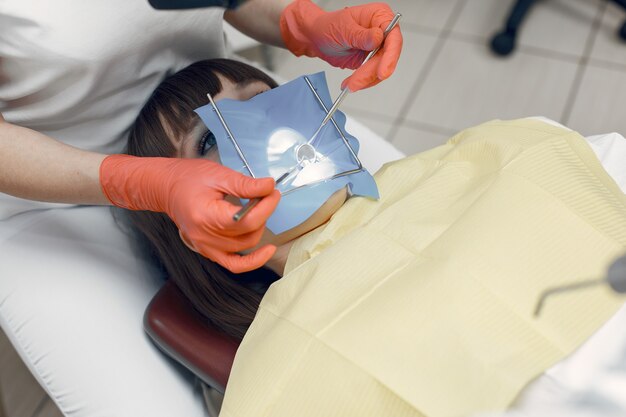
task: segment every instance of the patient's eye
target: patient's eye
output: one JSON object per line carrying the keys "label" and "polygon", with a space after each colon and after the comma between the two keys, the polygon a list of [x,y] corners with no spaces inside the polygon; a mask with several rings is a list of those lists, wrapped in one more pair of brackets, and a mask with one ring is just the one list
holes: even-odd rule
{"label": "patient's eye", "polygon": [[201,138],[198,143],[197,148],[198,154],[202,156],[206,155],[207,153],[215,147],[216,143],[216,139],[214,135],[211,131],[207,131]]}

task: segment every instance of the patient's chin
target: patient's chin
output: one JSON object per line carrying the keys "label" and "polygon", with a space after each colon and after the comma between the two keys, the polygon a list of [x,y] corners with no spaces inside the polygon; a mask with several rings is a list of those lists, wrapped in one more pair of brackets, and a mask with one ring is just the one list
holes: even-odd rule
{"label": "patient's chin", "polygon": [[277,246],[282,246],[298,238],[320,226],[326,223],[332,216],[346,201],[348,194],[347,188],[342,188],[331,195],[321,207],[317,210],[306,220],[300,224],[279,234],[275,234],[266,228],[259,244],[247,251],[241,252],[243,254],[248,253],[256,249],[265,245],[270,244]]}

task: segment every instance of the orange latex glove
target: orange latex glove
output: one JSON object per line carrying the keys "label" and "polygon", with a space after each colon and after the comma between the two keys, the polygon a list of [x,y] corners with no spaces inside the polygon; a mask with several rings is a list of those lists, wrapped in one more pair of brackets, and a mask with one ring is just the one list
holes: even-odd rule
{"label": "orange latex glove", "polygon": [[381,44],[384,31],[395,15],[386,3],[372,3],[359,6],[349,7],[333,12],[326,12],[309,0],[295,0],[283,10],[280,20],[281,35],[288,49],[297,56],[320,57],[335,67],[357,69],[354,73],[343,81],[342,88],[347,86],[352,92],[375,85],[387,78],[394,72],[401,52],[403,39],[398,25],[387,36],[383,46],[363,67],[358,68],[369,52]]}
{"label": "orange latex glove", "polygon": [[[192,249],[235,273],[239,273],[255,269],[266,263],[277,249],[272,245],[266,245],[243,257],[235,253],[255,246],[261,239],[266,221],[278,204],[280,197],[273,178],[253,179],[214,162],[201,159],[143,158],[125,155],[110,155],[104,159],[100,167],[100,182],[105,195],[114,205],[133,210],[146,210],[165,213],[176,223],[183,239]],[[263,198],[243,219],[236,222],[231,218],[241,208],[224,200],[225,194],[246,198]]]}

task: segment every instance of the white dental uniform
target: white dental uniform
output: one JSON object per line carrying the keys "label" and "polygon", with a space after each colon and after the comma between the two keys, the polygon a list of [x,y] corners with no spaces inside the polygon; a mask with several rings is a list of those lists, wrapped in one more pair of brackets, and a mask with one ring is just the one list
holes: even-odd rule
{"label": "white dental uniform", "polygon": [[[142,105],[164,76],[198,60],[225,56],[222,22],[223,9],[211,8],[180,12],[153,10],[146,0],[83,1],[77,0],[42,1],[2,0],[0,4],[0,111],[9,122],[36,130],[63,142],[83,149],[107,153],[122,152],[127,131]],[[33,207],[33,202],[20,201],[3,195],[0,201],[0,218]]]}
{"label": "white dental uniform", "polygon": [[[198,398],[189,388],[186,374],[178,371],[152,347],[142,332],[142,316],[147,303],[160,285],[158,274],[148,268],[133,252],[128,237],[117,228],[109,207],[83,207],[27,201],[0,193],[0,324],[37,378],[66,415],[149,416],[198,415]],[[0,0],[0,111],[8,122],[34,129],[58,140],[83,149],[107,153],[122,152],[127,131],[145,101],[165,76],[197,60],[226,56],[222,23],[224,9],[214,8],[183,11],[159,11],[152,9],[147,0]],[[94,295],[87,301],[78,300],[71,306],[58,300],[75,291],[81,295]],[[150,369],[156,387],[145,386],[146,375],[138,370]],[[80,337],[92,328],[99,329],[100,339]],[[189,400],[170,403],[155,400],[169,395]],[[41,346],[31,342],[35,333],[42,342]],[[148,352],[138,363],[136,351]],[[102,402],[87,401],[97,393]],[[98,357],[106,351],[106,362]],[[120,294],[113,300],[110,293]]]}

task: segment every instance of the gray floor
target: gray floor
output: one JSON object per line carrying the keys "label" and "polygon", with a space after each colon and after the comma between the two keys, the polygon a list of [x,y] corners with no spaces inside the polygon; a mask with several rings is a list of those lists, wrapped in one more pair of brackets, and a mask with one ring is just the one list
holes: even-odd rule
{"label": "gray floor", "polygon": [[[501,26],[511,1],[499,0],[390,0],[393,10],[403,13],[402,27],[405,43],[400,63],[393,77],[373,89],[348,96],[342,109],[358,119],[409,155],[440,144],[458,130],[495,118],[504,119],[543,115],[561,122],[586,135],[616,131],[626,135],[626,45],[618,40],[616,32],[626,18],[626,12],[603,0],[544,0],[537,3],[521,33],[519,49],[512,57],[504,59],[492,56],[486,45],[490,35]],[[50,417],[61,415],[26,369],[0,332],[0,379],[8,417]],[[333,97],[337,95],[341,81],[350,72],[332,69],[318,60],[291,57],[288,53],[276,50],[273,54],[277,73],[287,79],[322,70],[327,71]],[[320,0],[327,11],[362,2],[358,0]],[[248,51],[252,57],[256,51]]]}
{"label": "gray floor", "polygon": [[2,396],[0,403],[4,404],[6,417],[62,417],[61,413],[32,376],[11,346],[4,333],[0,329],[0,386],[2,389],[0,396]]}

